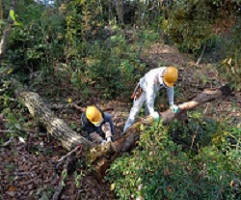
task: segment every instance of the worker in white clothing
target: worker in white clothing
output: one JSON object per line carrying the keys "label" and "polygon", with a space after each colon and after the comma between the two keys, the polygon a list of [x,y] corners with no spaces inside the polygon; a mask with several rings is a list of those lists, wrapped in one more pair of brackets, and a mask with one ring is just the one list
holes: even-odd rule
{"label": "worker in white clothing", "polygon": [[145,103],[145,116],[150,115],[155,119],[153,120],[158,120],[160,117],[158,113],[159,112],[155,112],[154,107],[154,103],[156,95],[157,92],[163,87],[167,89],[167,91],[169,102],[170,108],[173,112],[177,113],[179,109],[178,108],[174,103],[174,83],[177,81],[178,77],[178,71],[175,67],[172,66],[168,67],[162,67],[150,70],[149,72],[145,74],[145,76],[141,78],[139,83],[135,89],[134,94],[133,92],[132,98],[134,98],[134,104],[131,110],[128,118],[125,124],[123,132],[124,134],[128,128],[134,124],[135,119],[144,103]]}

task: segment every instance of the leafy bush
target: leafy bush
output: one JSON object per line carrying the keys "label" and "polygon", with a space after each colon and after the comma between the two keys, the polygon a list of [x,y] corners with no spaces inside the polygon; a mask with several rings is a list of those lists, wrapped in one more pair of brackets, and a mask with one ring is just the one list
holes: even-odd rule
{"label": "leafy bush", "polygon": [[52,10],[41,6],[36,6],[34,2],[29,1],[25,2],[21,2],[19,10],[23,11],[19,13],[19,20],[25,25],[19,26],[15,26],[12,30],[9,44],[8,59],[10,63],[14,68],[18,70],[24,74],[33,72],[42,68],[47,68],[50,72],[53,71],[53,67],[58,61],[63,59],[62,57],[64,54],[64,43],[65,43],[63,35],[65,34],[64,23],[64,19],[61,15],[57,14],[53,14]]}
{"label": "leafy bush", "polygon": [[83,47],[85,48],[82,61],[76,62],[72,64],[76,67],[76,71],[72,77],[72,82],[78,87],[84,89],[93,86],[100,91],[105,98],[109,98],[118,96],[122,93],[130,93],[129,89],[130,85],[135,84],[140,77],[143,72],[145,65],[140,63],[139,59],[137,55],[136,44],[128,45],[126,40],[123,34],[117,34],[110,37],[105,41],[99,39],[94,42],[85,42]]}
{"label": "leafy bush", "polygon": [[241,33],[240,35],[241,29],[241,18],[237,18],[235,26],[231,29],[231,34],[229,35],[230,39],[225,42],[226,44],[226,52],[226,57],[222,62],[220,65],[219,70],[224,74],[228,81],[229,82],[231,83],[231,87],[237,90],[241,90],[241,78],[240,80],[241,74],[241,49],[239,45],[236,45],[241,43]]}
{"label": "leafy bush", "polygon": [[[219,129],[218,126],[214,126],[213,122],[207,121],[201,125],[201,129],[196,134],[200,135],[205,132],[206,133],[202,140],[207,141],[196,151],[190,148],[190,142],[185,145],[183,143],[177,144],[177,141],[172,140],[173,124],[168,127],[164,127],[157,123],[149,128],[142,134],[138,149],[133,151],[131,155],[126,154],[122,157],[116,160],[109,170],[108,175],[106,179],[110,181],[119,199],[139,198],[137,199],[240,199],[240,169],[241,137],[239,129],[226,127],[225,129]],[[181,132],[179,127],[176,130],[179,136],[185,135],[190,137],[193,133],[193,128],[186,132]],[[217,144],[212,136],[217,134],[217,130],[221,134],[223,139]],[[194,127],[194,130],[197,130],[197,121],[193,119],[193,121],[188,123],[188,127]],[[197,139],[195,146],[201,144],[200,139]],[[230,137],[233,140],[230,144]]]}
{"label": "leafy bush", "polygon": [[[214,45],[213,41],[218,41],[219,44],[224,44],[217,47],[225,49],[226,59],[224,59],[220,67],[220,70],[232,87],[238,91],[240,88],[241,64],[240,49],[238,44],[240,43],[240,30],[241,32],[240,22],[241,18],[240,1],[229,1],[219,0],[221,1],[211,0],[200,1],[192,0],[187,0],[181,1],[175,0],[167,20],[163,20],[162,25],[164,32],[168,34],[178,47],[186,52],[192,52],[200,54],[201,48],[205,45],[207,50]],[[219,35],[221,39],[217,39]]]}

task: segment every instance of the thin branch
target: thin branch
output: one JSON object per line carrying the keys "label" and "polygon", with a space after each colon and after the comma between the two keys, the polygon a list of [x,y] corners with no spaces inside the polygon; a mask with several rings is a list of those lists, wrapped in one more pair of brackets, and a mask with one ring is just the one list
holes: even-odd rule
{"label": "thin branch", "polygon": [[7,130],[0,130],[0,133],[15,133],[17,131]]}
{"label": "thin branch", "polygon": [[79,150],[80,151],[82,151],[82,146],[77,146],[76,148],[69,152],[67,154],[57,161],[57,163],[60,163],[61,162],[71,155],[73,155],[71,154]]}
{"label": "thin branch", "polygon": [[201,54],[196,63],[196,65],[200,65],[199,64],[202,58],[206,48],[206,45],[204,45],[202,50]]}
{"label": "thin branch", "polygon": [[0,147],[5,147],[9,145],[13,140],[12,136],[9,140],[2,145]]}
{"label": "thin branch", "polygon": [[[197,128],[193,135],[192,140],[192,142],[190,147],[192,150],[193,146],[193,145],[197,135],[197,133],[200,127],[199,123],[197,127]],[[207,105],[203,113],[203,117],[202,120],[203,120],[208,108],[210,104],[210,103],[211,102],[207,103]]]}
{"label": "thin branch", "polygon": [[61,179],[55,193],[54,194],[52,198],[52,200],[58,200],[60,195],[61,194],[64,187],[62,183],[62,181]]}

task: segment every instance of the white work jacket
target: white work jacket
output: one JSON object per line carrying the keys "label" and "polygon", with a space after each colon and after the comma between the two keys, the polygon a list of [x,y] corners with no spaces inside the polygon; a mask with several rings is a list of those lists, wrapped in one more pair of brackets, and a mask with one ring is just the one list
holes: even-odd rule
{"label": "white work jacket", "polygon": [[156,93],[161,89],[159,88],[165,87],[167,91],[169,101],[169,105],[172,106],[174,103],[174,87],[168,87],[164,85],[163,80],[164,71],[165,71],[167,67],[161,67],[159,68],[153,69],[146,73],[144,77],[141,78],[139,83],[140,85],[140,86],[146,94],[146,104],[147,108],[151,114],[155,112],[154,109],[154,103],[156,95]]}

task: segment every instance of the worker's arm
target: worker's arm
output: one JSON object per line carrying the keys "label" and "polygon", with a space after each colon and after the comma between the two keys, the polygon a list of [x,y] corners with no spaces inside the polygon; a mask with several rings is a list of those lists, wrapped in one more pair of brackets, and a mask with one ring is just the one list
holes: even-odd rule
{"label": "worker's arm", "polygon": [[107,141],[111,141],[112,134],[111,130],[111,126],[109,122],[107,122],[103,124],[101,128],[102,130],[105,134],[105,138]]}
{"label": "worker's arm", "polygon": [[170,107],[170,109],[175,113],[177,113],[179,110],[178,105],[177,107],[174,103],[174,87],[165,88],[167,89],[168,98]]}
{"label": "worker's arm", "polygon": [[174,87],[167,87],[166,90],[167,88],[167,92],[169,103],[170,106],[174,105]]}

